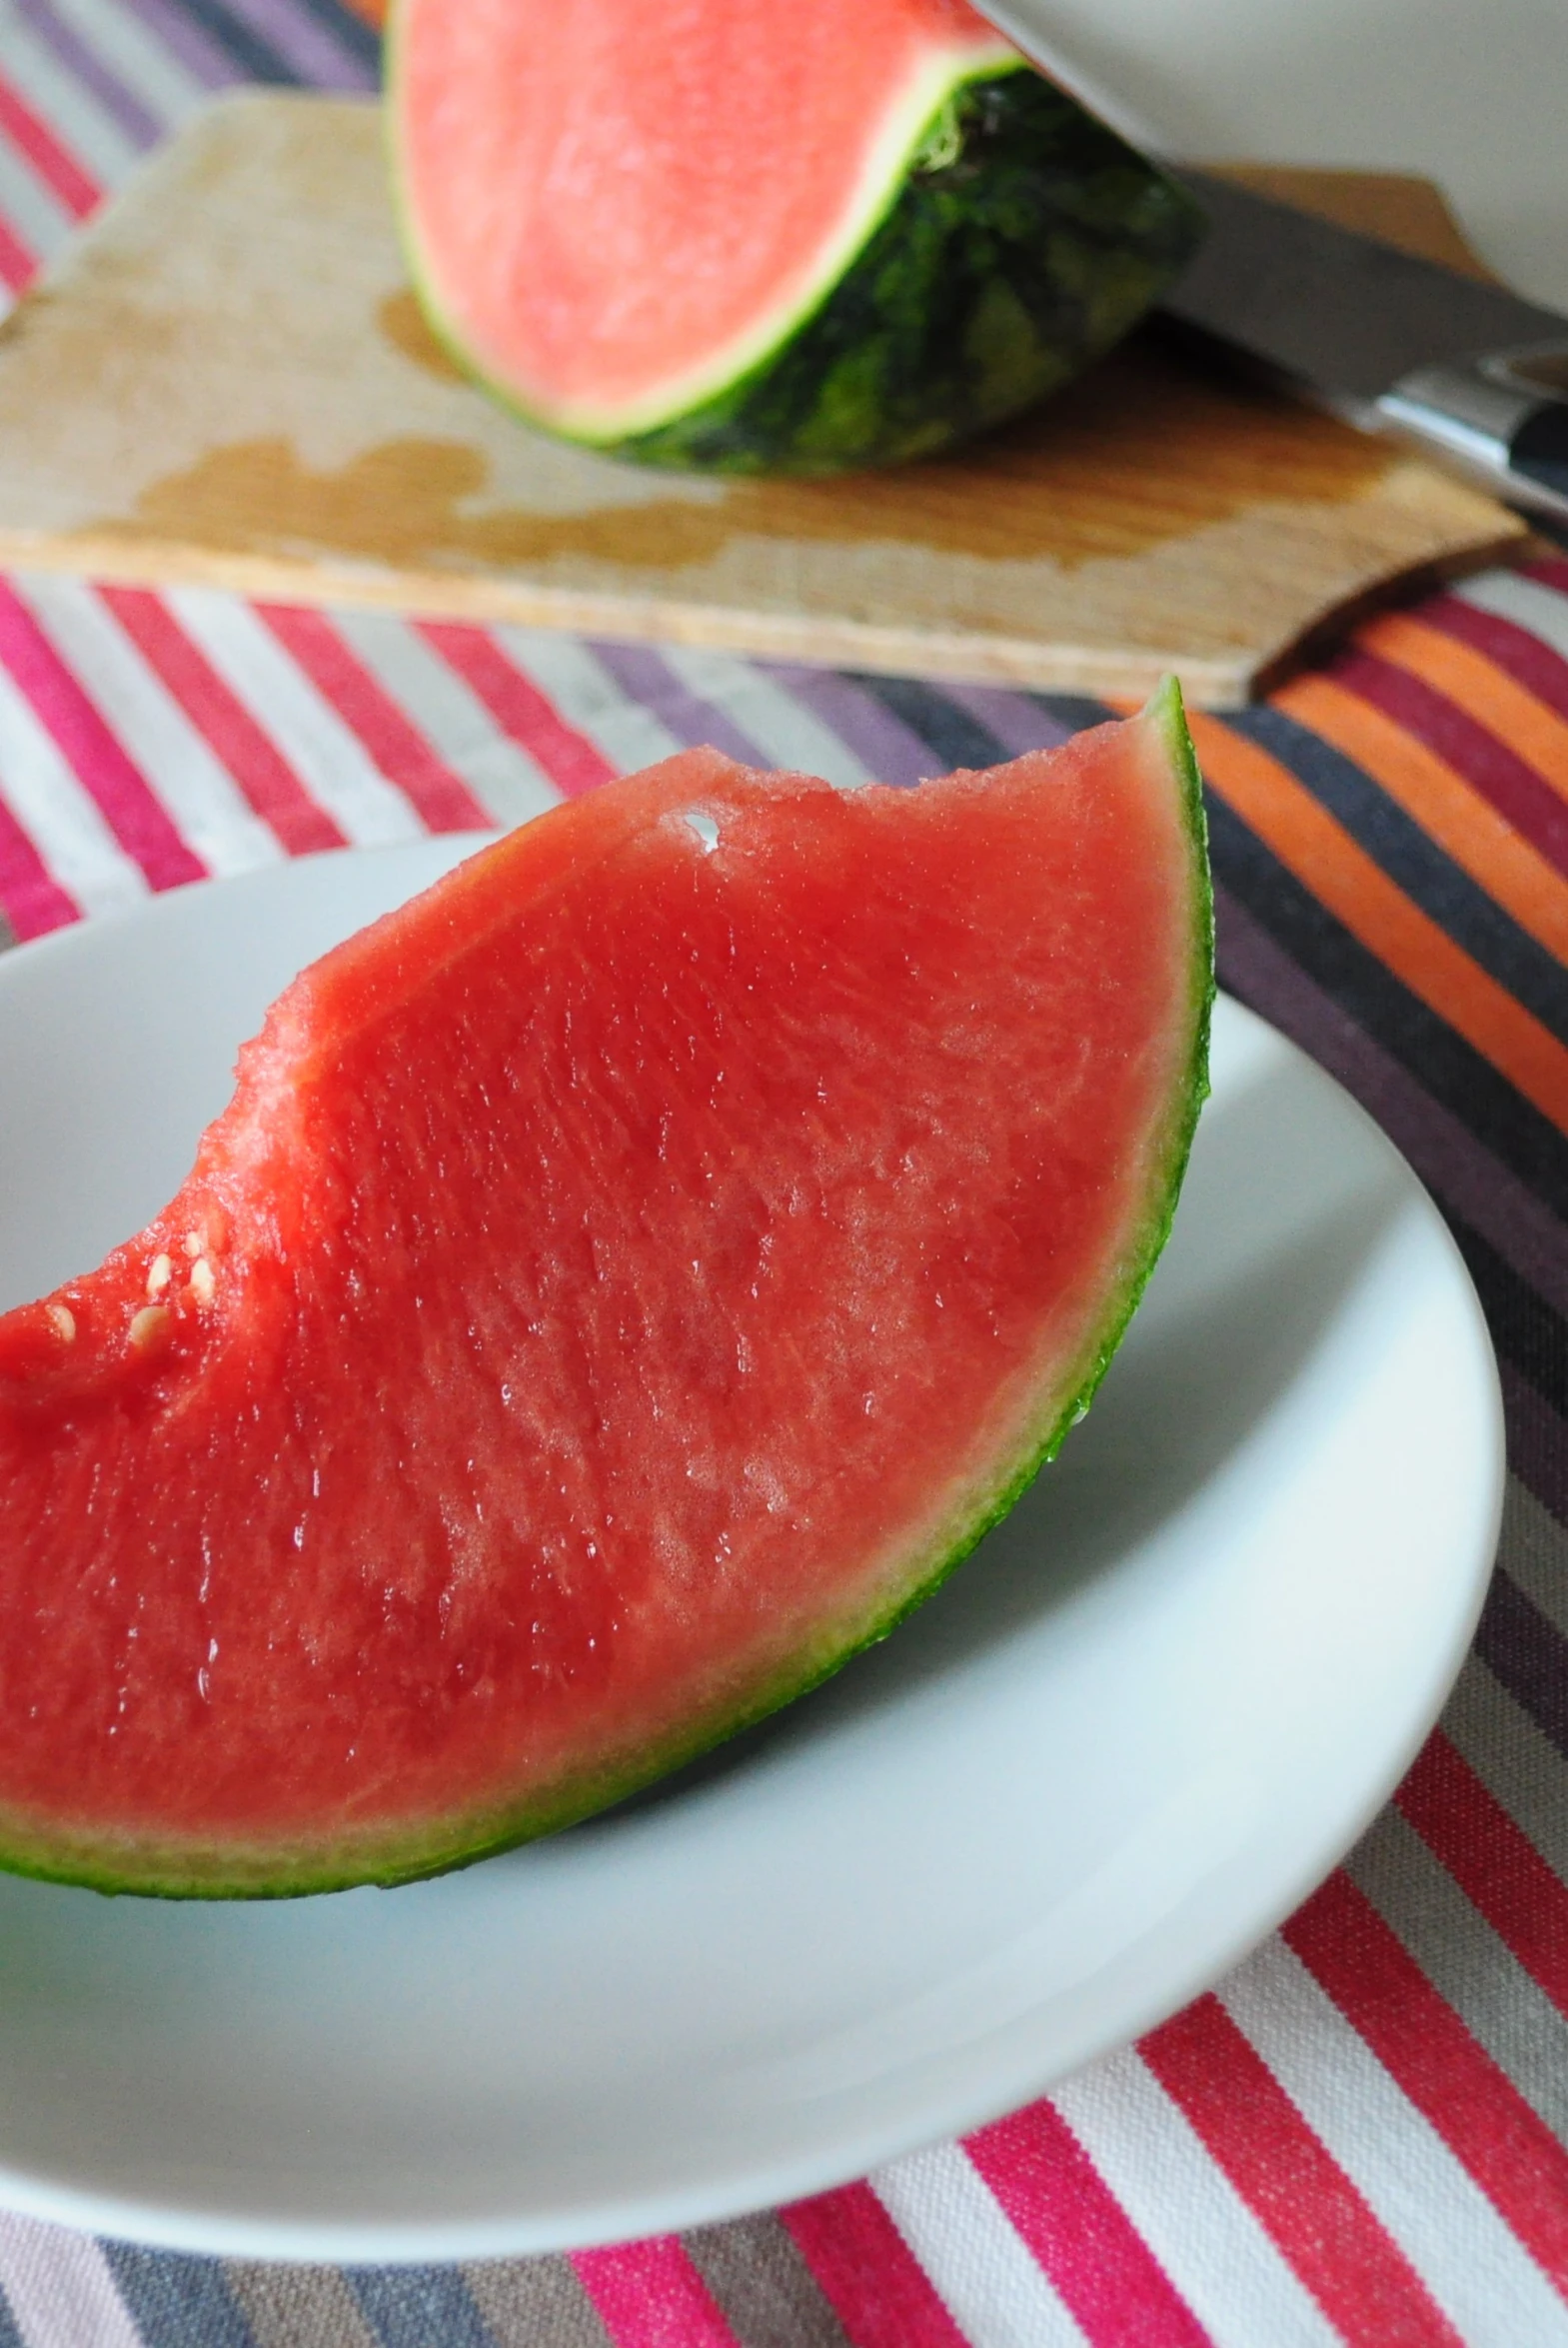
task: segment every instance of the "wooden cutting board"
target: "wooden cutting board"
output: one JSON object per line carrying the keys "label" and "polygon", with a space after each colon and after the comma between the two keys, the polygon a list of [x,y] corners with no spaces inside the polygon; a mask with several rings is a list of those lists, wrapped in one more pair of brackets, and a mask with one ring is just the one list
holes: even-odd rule
{"label": "wooden cutting board", "polygon": [[[0,329],[0,562],[144,583],[201,582],[286,600],[374,605],[1040,688],[1137,694],[1172,667],[1198,702],[1241,701],[1311,637],[1377,595],[1485,560],[1526,534],[1507,511],[1394,449],[1139,339],[1037,415],[954,458],[831,483],[714,481],[645,471],[554,443],[509,418],[457,376],[423,329],[393,229],[375,104],[266,92],[227,98],[196,119],[70,247],[62,262]],[[1407,244],[1463,254],[1438,199],[1420,183],[1314,174],[1290,187]]]}

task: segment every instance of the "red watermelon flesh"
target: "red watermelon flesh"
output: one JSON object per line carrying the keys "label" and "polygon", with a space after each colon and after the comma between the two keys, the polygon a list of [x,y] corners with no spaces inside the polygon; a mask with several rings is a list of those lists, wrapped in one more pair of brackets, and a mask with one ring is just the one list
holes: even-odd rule
{"label": "red watermelon flesh", "polygon": [[528,825],[307,971],[276,1004],[175,1202],[96,1271],[0,1319],[0,1863],[111,1888],[206,1894],[283,1893],[426,1874],[591,1812],[812,1684],[924,1594],[1015,1495],[1091,1393],[1166,1230],[1202,1088],[1209,984],[1208,902],[1195,778],[1173,690],[1141,718],[979,776],[851,795],[694,751]]}
{"label": "red watermelon flesh", "polygon": [[394,22],[392,75],[401,190],[419,275],[437,314],[475,365],[556,429],[588,439],[618,439],[689,407],[763,358],[838,277],[886,208],[911,150],[956,84],[1020,64],[1016,50],[960,0],[797,0],[785,10],[767,0],[664,0],[652,9],[609,0],[519,6],[517,0],[463,0],[462,8],[405,5]]}

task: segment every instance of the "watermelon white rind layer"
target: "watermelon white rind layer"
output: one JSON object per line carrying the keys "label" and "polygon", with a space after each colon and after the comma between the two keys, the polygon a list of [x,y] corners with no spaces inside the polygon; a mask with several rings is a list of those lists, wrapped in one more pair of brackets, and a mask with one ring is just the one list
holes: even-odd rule
{"label": "watermelon white rind layer", "polygon": [[[1139,1127],[1133,1204],[1118,1211],[1114,1265],[1093,1290],[1093,1302],[1071,1354],[1045,1353],[1021,1413],[1008,1407],[1005,1439],[968,1459],[919,1518],[920,1533],[871,1576],[845,1576],[852,1599],[824,1611],[809,1634],[763,1671],[745,1663],[720,1690],[652,1737],[611,1736],[556,1776],[435,1815],[428,1807],[337,1831],[325,1826],[269,1836],[119,1829],[62,1815],[42,1821],[0,1801],[0,1866],[49,1879],[171,1897],[286,1897],[370,1882],[391,1885],[442,1872],[568,1825],[644,1788],[817,1685],[931,1594],[1018,1497],[1088,1407],[1166,1239],[1206,1086],[1214,945],[1200,784],[1175,685],[1169,684],[1127,730],[1164,838],[1161,897],[1173,909],[1174,969],[1156,1055],[1164,1075],[1151,1121]],[[332,988],[298,1009],[251,1051],[246,1134],[262,1128],[285,1171],[294,1148],[292,1076],[313,1034],[335,1068],[334,1022],[352,1037],[368,1003],[378,1018],[405,981],[372,930],[331,958]],[[534,893],[581,883],[585,867],[618,856],[659,815],[691,805],[691,762],[674,761],[661,799],[580,804],[595,825],[581,850],[568,812],[520,837]],[[0,1321],[0,1403],[22,1373],[38,1358],[42,1316],[61,1308],[51,1300]],[[455,902],[481,923],[505,915],[516,886],[499,850],[475,862]],[[269,1207],[258,1257],[238,1266],[241,1282],[269,1279],[290,1257]],[[109,1261],[131,1267],[130,1303],[138,1303],[149,1247],[170,1245],[161,1222]],[[467,950],[461,914],[446,912],[439,951],[461,963]],[[198,1173],[170,1210],[169,1235],[182,1228],[205,1189]],[[58,1292],[90,1310],[91,1279]],[[237,1133],[231,1127],[213,1164],[234,1161]],[[193,1355],[194,1391],[211,1372],[208,1355]],[[257,1585],[253,1603],[265,1608],[272,1594]],[[268,1071],[276,1071],[284,1090],[269,1092]]]}
{"label": "watermelon white rind layer", "polygon": [[389,115],[394,185],[413,276],[432,329],[462,367],[525,422],[646,466],[722,474],[823,476],[931,456],[1028,409],[1076,376],[1124,337],[1190,256],[1202,234],[1201,214],[1186,191],[1134,152],[1000,42],[956,40],[929,46],[888,101],[836,226],[741,331],[618,397],[566,396],[530,376],[471,313],[460,256],[444,251],[425,216],[408,118],[417,100],[405,62],[415,16],[440,0],[398,0],[389,37]]}

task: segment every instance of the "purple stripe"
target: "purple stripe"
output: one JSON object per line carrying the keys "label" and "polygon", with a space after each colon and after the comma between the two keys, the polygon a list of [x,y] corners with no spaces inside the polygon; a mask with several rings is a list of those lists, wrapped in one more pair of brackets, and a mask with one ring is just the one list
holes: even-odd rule
{"label": "purple stripe", "polygon": [[784,688],[807,707],[842,740],[875,780],[901,787],[911,786],[933,774],[933,760],[930,748],[876,699],[837,674],[794,664],[759,664]]}
{"label": "purple stripe", "polygon": [[231,14],[258,34],[305,80],[320,89],[359,92],[375,86],[376,75],[334,38],[328,27],[284,0],[225,0]]}
{"label": "purple stripe", "polygon": [[166,128],[112,72],[95,51],[83,41],[74,28],[62,20],[48,0],[17,0],[18,14],[75,79],[87,90],[140,151],[152,146],[163,136]]}
{"label": "purple stripe", "polygon": [[744,765],[770,769],[776,763],[735,721],[723,707],[692,692],[652,647],[596,641],[589,648],[628,698],[647,708],[686,746],[711,745]]}
{"label": "purple stripe", "polygon": [[1305,1049],[1366,1108],[1432,1190],[1495,1248],[1514,1270],[1556,1308],[1568,1315],[1568,1250],[1563,1229],[1543,1203],[1318,987],[1232,896],[1216,889],[1221,982]]}
{"label": "purple stripe", "polygon": [[173,0],[125,0],[130,9],[199,83],[210,89],[226,88],[244,80],[244,76],[222,48]]}
{"label": "purple stripe", "polygon": [[1514,1472],[1558,1522],[1568,1528],[1568,1425],[1531,1383],[1507,1359],[1499,1362],[1508,1434],[1508,1461]]}
{"label": "purple stripe", "polygon": [[1060,745],[1079,729],[1052,716],[1048,709],[1026,694],[1004,688],[957,684],[943,678],[936,688],[944,698],[964,710],[1013,756]]}
{"label": "purple stripe", "polygon": [[1476,1650],[1492,1674],[1564,1756],[1568,1758],[1568,1642],[1500,1566],[1493,1578],[1477,1632]]}

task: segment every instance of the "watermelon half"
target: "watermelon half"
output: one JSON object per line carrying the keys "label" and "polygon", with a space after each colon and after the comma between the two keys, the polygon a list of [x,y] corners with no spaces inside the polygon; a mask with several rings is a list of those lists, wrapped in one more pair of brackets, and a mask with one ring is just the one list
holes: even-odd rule
{"label": "watermelon half", "polygon": [[0,1318],[0,1864],[106,1888],[178,1894],[282,1894],[426,1875],[605,1806],[815,1684],[932,1589],[1017,1495],[1087,1405],[1166,1233],[1204,1085],[1212,942],[1197,779],[1173,688],[1140,717],[982,775],[852,795],[695,751],[549,814],[312,966],[276,1003],[172,1205],[96,1270]]}
{"label": "watermelon half", "polygon": [[389,103],[394,172],[412,267],[432,324],[458,358],[522,415],[555,432],[650,464],[738,473],[826,473],[937,451],[1033,404],[1106,350],[1133,324],[1196,246],[1201,219],[1190,197],[1045,81],[961,0],[397,0],[389,39]]}

